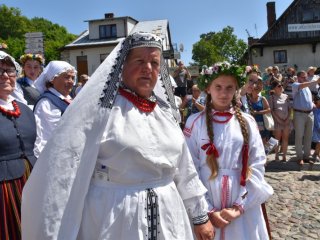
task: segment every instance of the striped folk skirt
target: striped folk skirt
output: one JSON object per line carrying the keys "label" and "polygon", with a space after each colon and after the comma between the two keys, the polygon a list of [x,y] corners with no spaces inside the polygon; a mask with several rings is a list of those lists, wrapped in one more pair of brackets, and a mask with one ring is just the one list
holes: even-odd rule
{"label": "striped folk skirt", "polygon": [[25,168],[26,170],[23,176],[17,179],[10,180],[6,181],[0,181],[0,240],[17,240],[21,239],[21,202],[22,190],[30,174],[32,166],[27,160],[23,160],[25,161]]}

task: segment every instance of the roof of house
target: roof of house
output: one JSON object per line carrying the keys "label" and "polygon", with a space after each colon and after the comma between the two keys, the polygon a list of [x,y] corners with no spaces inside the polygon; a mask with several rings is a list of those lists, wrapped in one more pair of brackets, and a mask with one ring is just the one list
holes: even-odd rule
{"label": "roof of house", "polygon": [[167,30],[168,26],[168,20],[151,20],[149,21],[142,21],[138,22],[132,30],[131,33],[136,32],[142,31],[143,32],[149,32],[159,36],[162,35],[166,35]]}
{"label": "roof of house", "polygon": [[257,46],[272,45],[283,45],[298,44],[313,43],[318,37],[314,38],[310,37],[304,37],[306,38],[301,37],[297,38],[298,37],[289,37],[281,39],[278,39],[271,37],[278,34],[273,34],[280,30],[282,26],[286,21],[290,14],[294,14],[293,10],[294,11],[298,5],[302,3],[302,0],[294,0],[282,14],[268,29],[265,33],[259,40],[254,42],[251,46],[253,47]]}
{"label": "roof of house", "polygon": [[[137,22],[139,21],[131,17],[127,16],[122,16],[124,17],[111,17],[108,19],[130,19],[136,22]],[[100,21],[104,21],[109,18],[102,18],[100,19],[86,20],[83,21],[86,22],[91,22]]]}
{"label": "roof of house", "polygon": [[123,38],[111,39],[113,40],[107,39],[89,39],[89,30],[86,30],[80,34],[77,39],[70,43],[65,46],[64,45],[64,49],[69,48],[74,48],[95,46],[106,45],[115,45],[120,42]]}
{"label": "roof of house", "polygon": [[[172,49],[171,37],[169,27],[169,23],[167,19],[162,19],[164,20],[158,20],[142,21],[138,22],[132,30],[131,33],[136,32],[142,31],[143,32],[149,32],[158,36],[160,36],[163,38],[165,37],[168,32],[169,45],[171,46],[163,46],[166,48]],[[165,49],[163,50],[167,50],[169,49]]]}

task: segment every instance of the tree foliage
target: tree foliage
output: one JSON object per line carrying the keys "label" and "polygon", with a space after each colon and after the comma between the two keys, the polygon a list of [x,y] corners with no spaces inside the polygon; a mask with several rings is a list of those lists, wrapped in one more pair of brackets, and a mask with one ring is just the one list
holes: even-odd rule
{"label": "tree foliage", "polygon": [[76,35],[69,33],[68,32],[65,27],[53,23],[43,18],[37,17],[30,19],[22,15],[20,9],[11,7],[10,8],[5,5],[0,5],[0,43],[5,42],[8,46],[7,52],[15,58],[19,59],[22,54],[24,54],[25,48],[25,33],[30,32],[42,32],[44,36],[44,50],[45,58],[47,63],[52,60],[60,60],[60,49],[64,46],[72,41],[76,38]]}
{"label": "tree foliage", "polygon": [[223,28],[221,32],[211,32],[204,34],[200,35],[200,40],[193,45],[192,58],[197,65],[211,65],[216,62],[224,61],[228,61],[232,63],[239,63],[239,62],[245,53],[247,49],[247,44],[242,40],[237,38],[237,36],[233,34],[234,29],[228,25],[227,27]]}

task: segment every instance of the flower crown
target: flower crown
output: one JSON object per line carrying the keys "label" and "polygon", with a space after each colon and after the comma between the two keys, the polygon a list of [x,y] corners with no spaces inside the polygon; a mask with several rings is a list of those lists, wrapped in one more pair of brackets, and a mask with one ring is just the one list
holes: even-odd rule
{"label": "flower crown", "polygon": [[245,68],[246,67],[233,64],[231,64],[227,62],[219,62],[210,67],[204,66],[203,65],[201,74],[198,80],[198,86],[201,90],[205,90],[211,83],[212,81],[221,75],[225,75],[234,76],[237,80],[238,86],[239,88],[245,84],[246,80]]}
{"label": "flower crown", "polygon": [[20,57],[20,61],[23,66],[27,60],[34,60],[38,61],[41,65],[44,65],[44,60],[43,56],[39,54],[34,54],[29,53],[25,54]]}
{"label": "flower crown", "polygon": [[253,66],[246,66],[245,68],[246,74],[249,74],[253,72],[258,73],[260,73],[259,66],[256,64],[251,65]]}

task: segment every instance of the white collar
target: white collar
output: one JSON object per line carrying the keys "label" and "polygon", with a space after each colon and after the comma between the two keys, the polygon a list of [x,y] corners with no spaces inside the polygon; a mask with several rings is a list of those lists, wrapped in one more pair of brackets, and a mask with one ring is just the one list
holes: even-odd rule
{"label": "white collar", "polygon": [[10,95],[9,94],[7,101],[6,101],[2,99],[0,99],[0,106],[1,106],[7,109],[12,110],[13,108],[12,101],[16,99]]}

